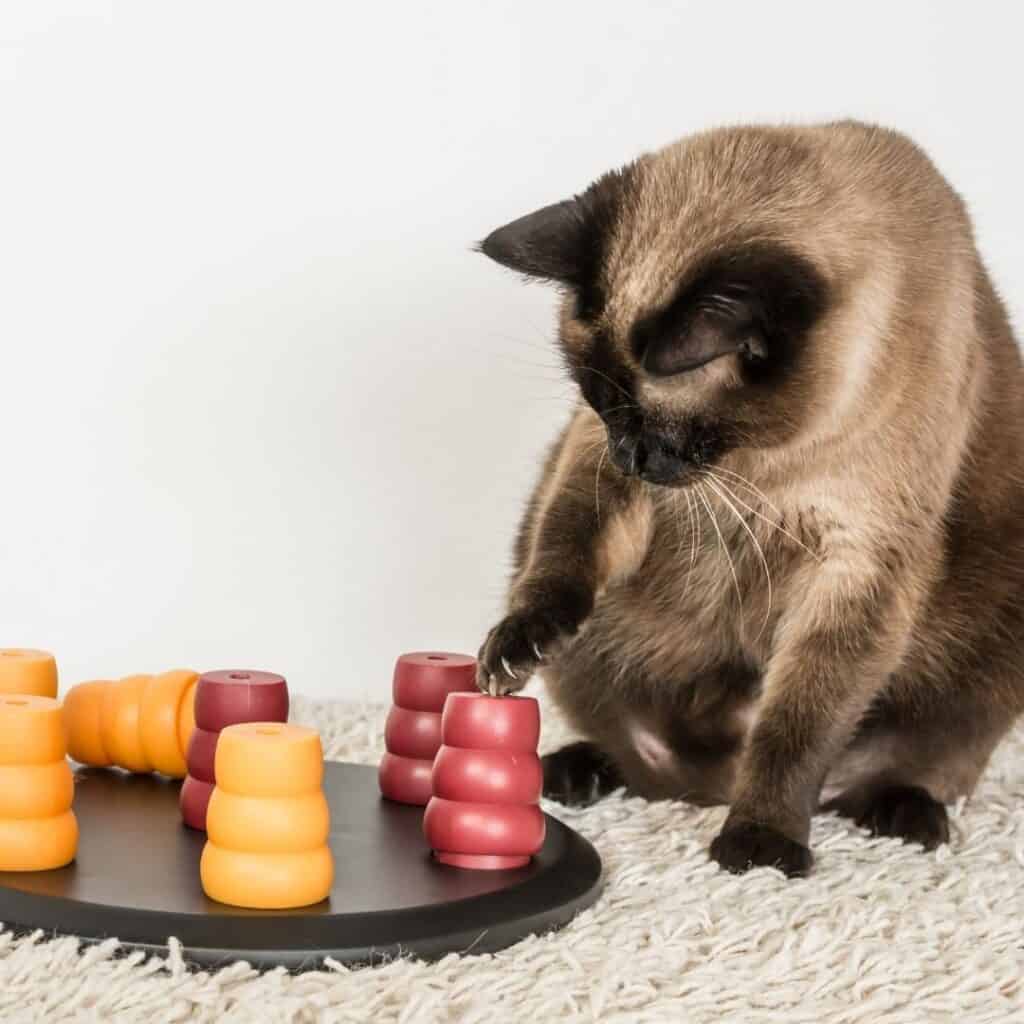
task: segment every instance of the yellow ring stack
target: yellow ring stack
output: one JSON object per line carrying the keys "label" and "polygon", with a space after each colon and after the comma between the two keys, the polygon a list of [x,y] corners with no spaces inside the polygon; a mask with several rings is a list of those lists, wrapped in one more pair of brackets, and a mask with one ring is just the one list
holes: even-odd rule
{"label": "yellow ring stack", "polygon": [[0,698],[0,871],[40,871],[62,867],[75,858],[79,826],[71,809],[74,787],[72,773],[67,760],[61,709],[56,700],[43,696],[2,694]]}
{"label": "yellow ring stack", "polygon": [[328,897],[333,879],[333,860],[327,843],[329,832],[329,810],[322,790],[323,758],[320,737],[314,730],[284,723],[247,723],[225,727],[219,734],[214,769],[216,784],[207,810],[207,840],[199,865],[203,890],[213,900],[237,906],[264,909],[294,908],[316,903]]}

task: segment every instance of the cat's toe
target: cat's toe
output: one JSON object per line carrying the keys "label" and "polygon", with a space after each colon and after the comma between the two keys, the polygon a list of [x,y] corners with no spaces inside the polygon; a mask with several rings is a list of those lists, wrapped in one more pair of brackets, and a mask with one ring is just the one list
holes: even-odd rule
{"label": "cat's toe", "polygon": [[568,806],[585,806],[593,803],[622,784],[618,771],[608,757],[592,743],[581,741],[567,746],[542,758],[544,796]]}
{"label": "cat's toe", "polygon": [[779,869],[788,877],[803,877],[809,873],[813,860],[811,852],[808,848],[766,825],[750,822],[731,824],[727,821],[723,829],[711,844],[710,855],[720,866],[733,873],[743,873],[756,867],[773,867]]}
{"label": "cat's toe", "polygon": [[917,843],[929,851],[949,841],[950,836],[947,810],[943,804],[936,800],[922,787],[895,785],[875,790],[853,818],[858,825],[867,829],[874,835],[900,838],[906,843]]}

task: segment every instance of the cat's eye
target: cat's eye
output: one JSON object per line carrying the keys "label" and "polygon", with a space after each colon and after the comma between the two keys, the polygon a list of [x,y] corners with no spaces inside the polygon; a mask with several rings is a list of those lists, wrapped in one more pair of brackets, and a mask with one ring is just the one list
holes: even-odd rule
{"label": "cat's eye", "polygon": [[701,308],[677,329],[651,339],[645,345],[641,360],[642,369],[653,376],[671,376],[694,370],[722,357],[744,351],[744,346],[751,347],[749,324],[738,325],[729,313]]}

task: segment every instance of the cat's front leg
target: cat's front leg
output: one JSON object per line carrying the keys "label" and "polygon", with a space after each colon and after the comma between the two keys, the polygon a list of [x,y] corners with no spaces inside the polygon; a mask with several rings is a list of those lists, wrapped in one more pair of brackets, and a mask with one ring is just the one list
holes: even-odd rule
{"label": "cat's front leg", "polygon": [[808,842],[810,823],[824,776],[901,657],[915,604],[912,593],[892,579],[836,577],[825,568],[817,570],[826,580],[810,586],[804,599],[779,623],[776,647],[765,673],[761,708],[741,759],[729,815],[710,852],[713,859],[730,871],[743,872],[757,866],[776,866],[789,877],[807,875],[813,861]]}
{"label": "cat's front leg", "polygon": [[556,658],[563,647],[583,626],[605,586],[634,572],[646,554],[653,522],[650,498],[635,479],[625,477],[604,454],[603,431],[591,413],[583,413],[571,424],[523,523],[518,567],[510,592],[507,614],[491,629],[479,653],[478,684],[482,691],[502,695],[522,688],[539,666]]}

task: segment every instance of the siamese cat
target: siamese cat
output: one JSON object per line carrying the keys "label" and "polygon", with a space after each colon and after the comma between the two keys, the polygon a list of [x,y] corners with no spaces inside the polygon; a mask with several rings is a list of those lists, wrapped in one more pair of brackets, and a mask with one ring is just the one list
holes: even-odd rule
{"label": "siamese cat", "polygon": [[561,709],[586,739],[545,758],[545,794],[566,803],[589,802],[620,786],[643,796],[730,805],[710,857],[732,872],[769,864],[794,877],[810,871],[810,817],[820,809],[837,811],[873,832],[933,848],[949,839],[946,803],[973,790],[994,748],[1024,707],[1024,372],[1005,310],[979,257],[963,202],[920,149],[898,133],[858,122],[800,127],[733,127],[689,137],[601,177],[583,192],[498,228],[479,245],[483,253],[506,267],[562,289],[557,341],[581,398],[549,455],[521,522],[506,615],[492,628],[479,654],[479,686],[491,693],[513,693],[538,670]]}

